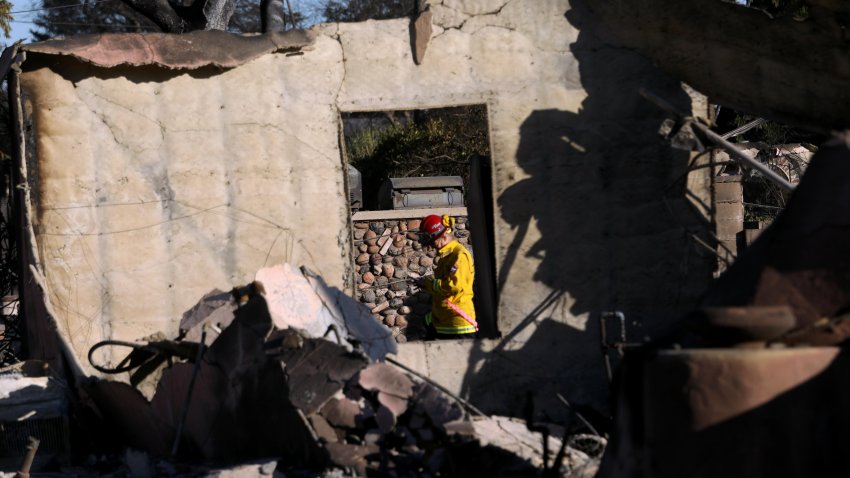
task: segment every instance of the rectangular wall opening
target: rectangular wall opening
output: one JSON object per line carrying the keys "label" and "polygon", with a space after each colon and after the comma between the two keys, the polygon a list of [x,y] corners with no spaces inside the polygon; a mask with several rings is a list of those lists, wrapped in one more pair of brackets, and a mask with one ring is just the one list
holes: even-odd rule
{"label": "rectangular wall opening", "polygon": [[368,307],[375,318],[390,327],[398,342],[423,340],[426,335],[424,318],[431,308],[431,295],[418,289],[409,279],[433,275],[439,259],[435,249],[421,244],[419,240],[420,221],[429,214],[448,215],[455,219],[454,238],[472,253],[475,268],[474,303],[480,338],[497,337],[495,272],[489,127],[486,104],[445,108],[341,113],[343,151],[348,172],[347,180],[352,218],[352,267],[355,298]]}

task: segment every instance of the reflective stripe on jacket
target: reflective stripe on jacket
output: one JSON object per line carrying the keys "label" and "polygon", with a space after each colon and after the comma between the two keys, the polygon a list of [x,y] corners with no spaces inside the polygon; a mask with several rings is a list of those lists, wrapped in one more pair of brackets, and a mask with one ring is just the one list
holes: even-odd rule
{"label": "reflective stripe on jacket", "polygon": [[429,316],[437,332],[444,334],[464,334],[477,332],[478,328],[473,302],[474,265],[469,251],[461,244],[453,240],[438,251],[439,261],[432,281],[424,283],[424,288],[432,294],[432,310]]}

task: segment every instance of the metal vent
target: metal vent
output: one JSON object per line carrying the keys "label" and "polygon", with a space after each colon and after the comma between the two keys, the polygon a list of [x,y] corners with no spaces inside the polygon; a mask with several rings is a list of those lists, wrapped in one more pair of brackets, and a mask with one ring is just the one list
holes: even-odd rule
{"label": "metal vent", "polygon": [[403,209],[449,207],[459,207],[464,205],[464,190],[462,178],[458,176],[438,176],[434,177],[400,178],[390,178],[383,183],[379,192],[379,209]]}

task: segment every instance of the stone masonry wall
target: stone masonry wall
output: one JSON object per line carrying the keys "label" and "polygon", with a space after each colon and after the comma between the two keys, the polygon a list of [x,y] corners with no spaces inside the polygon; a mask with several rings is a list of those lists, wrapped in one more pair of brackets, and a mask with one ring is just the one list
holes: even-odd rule
{"label": "stone masonry wall", "polygon": [[[409,280],[432,274],[439,261],[436,249],[422,246],[417,235],[420,225],[420,219],[395,219],[391,220],[359,221],[353,222],[353,251],[356,291],[356,298],[370,309],[375,319],[390,327],[398,343],[422,339],[425,333],[424,317],[430,310],[430,294],[421,290]],[[465,216],[455,216],[454,234],[459,242],[472,251],[471,239]]]}

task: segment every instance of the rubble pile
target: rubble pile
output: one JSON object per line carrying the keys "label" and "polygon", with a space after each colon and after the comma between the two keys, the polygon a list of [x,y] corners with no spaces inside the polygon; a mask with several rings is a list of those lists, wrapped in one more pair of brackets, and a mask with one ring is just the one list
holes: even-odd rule
{"label": "rubble pile", "polygon": [[[419,219],[404,220],[368,221],[355,222],[353,235],[356,291],[356,298],[370,310],[374,318],[389,327],[398,342],[423,338],[425,333],[423,318],[430,310],[430,297],[428,293],[420,290],[409,280],[432,274],[438,260],[436,251],[424,249],[418,239]],[[467,217],[457,216],[454,231],[457,240],[471,251],[471,241],[470,232],[467,228]]]}
{"label": "rubble pile", "polygon": [[[545,476],[593,476],[600,457],[590,456],[547,434],[546,438],[521,421],[503,417],[488,417],[422,376],[411,375],[386,357],[396,350],[390,329],[374,320],[362,305],[327,285],[317,275],[285,265],[261,270],[256,276],[265,280],[226,294],[214,290],[184,315],[178,341],[157,340],[136,346],[125,360],[116,352],[108,364],[95,364],[99,354],[89,354],[98,370],[116,370],[126,381],[93,379],[82,387],[85,401],[113,434],[116,442],[174,462],[228,465],[273,458],[280,470],[335,470],[345,476],[534,476],[545,469]],[[154,380],[154,394],[149,398],[140,392],[138,385]]]}

